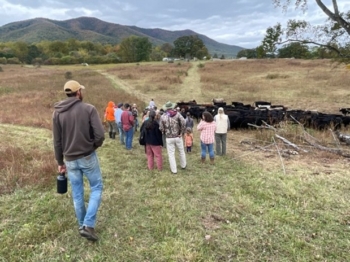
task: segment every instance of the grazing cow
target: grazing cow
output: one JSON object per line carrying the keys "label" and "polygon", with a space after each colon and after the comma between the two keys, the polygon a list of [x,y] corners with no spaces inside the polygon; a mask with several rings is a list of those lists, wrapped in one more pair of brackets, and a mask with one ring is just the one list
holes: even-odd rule
{"label": "grazing cow", "polygon": [[192,106],[197,105],[196,101],[194,100],[191,101],[186,102],[182,101],[175,103],[178,105],[176,106],[180,108],[180,111],[183,111],[183,108],[185,113],[189,112],[189,108]]}
{"label": "grazing cow", "polygon": [[346,115],[350,113],[350,108],[340,108],[339,111],[340,112],[344,115]]}
{"label": "grazing cow", "polygon": [[255,101],[254,103],[256,108],[258,108],[260,106],[271,106],[271,102],[261,101]]}
{"label": "grazing cow", "polygon": [[255,108],[253,107],[249,104],[246,105],[240,102],[232,102],[232,106],[233,106],[238,109],[247,110],[251,110]]}

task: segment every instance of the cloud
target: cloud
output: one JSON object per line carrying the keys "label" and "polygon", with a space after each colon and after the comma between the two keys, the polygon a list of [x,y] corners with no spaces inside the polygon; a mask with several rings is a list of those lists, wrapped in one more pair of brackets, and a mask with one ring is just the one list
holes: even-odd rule
{"label": "cloud", "polygon": [[[87,0],[83,1],[77,0],[64,1],[54,0],[42,0],[38,1],[32,0],[0,0],[0,26],[8,23],[40,17],[56,20],[63,20],[86,16],[94,17],[107,22],[125,25],[133,25],[143,28],[161,28],[167,30],[180,30],[189,29],[223,43],[250,48],[258,46],[263,38],[267,28],[275,25],[279,22],[285,26],[287,19],[304,19],[316,24],[325,22],[326,16],[314,2],[309,2],[309,7],[305,13],[290,7],[286,13],[279,8],[275,8],[272,0],[222,0],[218,1],[208,0],[152,0],[142,1],[138,0],[118,1],[113,0],[105,1]],[[348,0],[338,0],[339,9],[348,8]]]}

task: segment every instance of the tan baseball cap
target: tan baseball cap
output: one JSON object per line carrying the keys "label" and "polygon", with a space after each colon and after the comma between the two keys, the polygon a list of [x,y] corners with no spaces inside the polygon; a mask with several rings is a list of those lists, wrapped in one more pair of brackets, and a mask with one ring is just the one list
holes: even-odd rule
{"label": "tan baseball cap", "polygon": [[74,93],[81,89],[85,89],[85,87],[78,82],[74,80],[69,80],[69,81],[65,83],[64,87],[64,91],[67,95],[68,94]]}

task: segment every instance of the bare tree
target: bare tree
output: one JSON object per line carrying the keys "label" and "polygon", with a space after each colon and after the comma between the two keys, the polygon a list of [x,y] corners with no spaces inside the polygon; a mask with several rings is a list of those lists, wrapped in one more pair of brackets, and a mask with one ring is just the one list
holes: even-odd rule
{"label": "bare tree", "polygon": [[309,22],[301,20],[289,20],[285,29],[276,37],[280,40],[275,44],[281,44],[294,41],[308,44],[312,44],[327,48],[327,49],[336,53],[340,59],[350,61],[350,10],[346,10],[340,11],[339,9],[337,0],[332,0],[332,10],[325,5],[324,1],[320,0],[272,0],[276,7],[281,7],[285,13],[287,10],[288,6],[294,5],[297,9],[301,9],[305,13],[311,5],[317,5],[322,10],[326,17],[325,23],[322,25],[311,25]]}

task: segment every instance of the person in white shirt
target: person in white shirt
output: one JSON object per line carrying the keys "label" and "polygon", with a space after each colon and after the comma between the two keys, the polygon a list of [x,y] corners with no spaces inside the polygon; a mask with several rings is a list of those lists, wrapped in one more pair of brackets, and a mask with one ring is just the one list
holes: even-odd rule
{"label": "person in white shirt", "polygon": [[215,139],[216,147],[216,155],[220,156],[221,155],[225,155],[226,153],[226,149],[227,131],[230,130],[230,122],[228,117],[224,112],[224,110],[221,106],[218,110],[218,114],[214,116],[214,120],[216,123]]}
{"label": "person in white shirt", "polygon": [[149,103],[149,107],[150,109],[154,109],[154,108],[156,105],[153,99],[151,99],[151,101]]}

